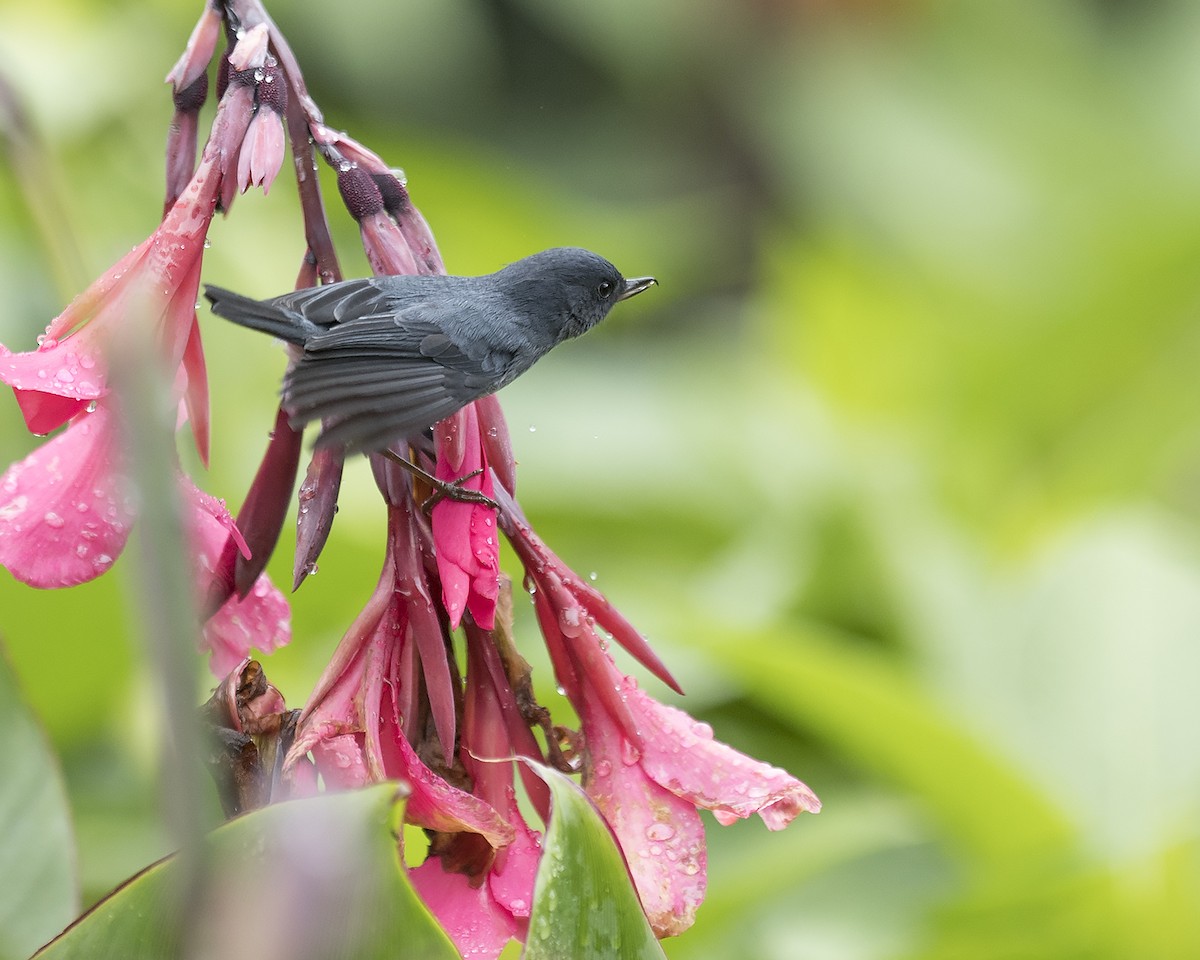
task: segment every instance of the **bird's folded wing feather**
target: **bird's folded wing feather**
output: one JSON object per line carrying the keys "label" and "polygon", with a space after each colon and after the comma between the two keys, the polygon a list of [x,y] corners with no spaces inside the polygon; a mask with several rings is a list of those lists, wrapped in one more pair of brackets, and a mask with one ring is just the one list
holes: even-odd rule
{"label": "bird's folded wing feather", "polygon": [[302,315],[306,320],[320,327],[331,328],[354,317],[380,315],[394,309],[394,296],[389,294],[378,278],[361,278],[315,287],[302,288],[275,298],[269,301],[273,306]]}
{"label": "bird's folded wing feather", "polygon": [[353,318],[307,340],[303,357],[284,378],[283,401],[294,426],[314,420],[327,421],[321,443],[344,443],[353,448],[379,447],[398,437],[420,431],[495,388],[511,358],[506,352],[493,351],[475,360],[458,347],[443,330],[447,313],[455,307],[417,304],[398,312]]}

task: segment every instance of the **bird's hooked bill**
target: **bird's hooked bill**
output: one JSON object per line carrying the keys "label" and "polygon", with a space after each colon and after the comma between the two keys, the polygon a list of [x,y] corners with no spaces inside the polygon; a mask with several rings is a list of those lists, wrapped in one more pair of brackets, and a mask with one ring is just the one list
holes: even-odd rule
{"label": "bird's hooked bill", "polygon": [[625,279],[623,288],[617,297],[617,301],[622,301],[644,291],[653,285],[657,285],[657,280],[653,277],[642,277]]}

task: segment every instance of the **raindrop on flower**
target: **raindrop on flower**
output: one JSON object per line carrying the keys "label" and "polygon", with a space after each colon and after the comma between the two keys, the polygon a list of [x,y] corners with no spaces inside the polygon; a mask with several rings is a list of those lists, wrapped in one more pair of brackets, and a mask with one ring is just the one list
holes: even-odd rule
{"label": "raindrop on flower", "polygon": [[44,514],[43,520],[46,525],[56,529],[62,528],[65,524],[64,518],[51,511],[49,511]]}
{"label": "raindrop on flower", "polygon": [[647,839],[653,841],[663,841],[668,840],[675,835],[675,830],[670,824],[662,822],[657,822],[647,827],[646,832]]}

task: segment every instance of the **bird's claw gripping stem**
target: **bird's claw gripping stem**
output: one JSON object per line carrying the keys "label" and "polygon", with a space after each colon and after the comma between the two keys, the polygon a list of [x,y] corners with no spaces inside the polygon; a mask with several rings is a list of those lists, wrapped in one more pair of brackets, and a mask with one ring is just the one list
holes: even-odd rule
{"label": "bird's claw gripping stem", "polygon": [[464,488],[462,484],[484,472],[481,467],[453,481],[442,480],[432,475],[411,461],[391,450],[382,450],[384,455],[404,468],[431,487],[434,492],[421,503],[421,510],[427,514],[444,498],[456,502],[485,506],[498,511],[499,507],[498,502],[479,491]]}

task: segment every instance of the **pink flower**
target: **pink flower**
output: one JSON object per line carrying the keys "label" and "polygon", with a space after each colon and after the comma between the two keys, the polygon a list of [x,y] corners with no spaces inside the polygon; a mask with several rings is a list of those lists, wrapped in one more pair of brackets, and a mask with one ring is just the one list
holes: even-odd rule
{"label": "pink flower", "polygon": [[[326,782],[345,788],[392,778],[405,780],[412,789],[406,813],[410,821],[435,831],[477,833],[493,848],[511,843],[515,831],[488,802],[452,784],[455,762],[454,693],[440,626],[425,584],[413,513],[397,506],[389,509],[389,541],[385,564],[374,594],[342,640],[302,714],[287,766],[297,764],[310,749]],[[420,689],[424,689],[435,733],[428,737],[421,713]]]}
{"label": "pink flower", "polygon": [[[467,662],[463,739],[463,760],[475,794],[488,802],[514,829],[513,840],[487,858],[482,876],[469,875],[481,858],[471,858],[469,835],[432,846],[428,860],[410,873],[415,887],[463,956],[494,959],[512,937],[525,938],[541,851],[540,836],[526,824],[515,799],[511,758],[519,754],[542,760],[540,750],[522,719],[496,646],[510,644],[511,609],[501,615],[501,633],[495,634],[467,624]],[[544,819],[548,814],[548,800],[535,778],[526,778],[533,804]]]}
{"label": "pink flower", "polygon": [[[12,387],[30,431],[44,434],[65,424],[67,429],[0,476],[0,562],[19,580],[40,587],[64,587],[84,582],[108,570],[125,545],[135,507],[127,498],[119,429],[109,391],[107,356],[127,342],[150,342],[159,346],[163,370],[173,374],[181,421],[190,421],[202,460],[208,460],[208,385],[195,308],[206,236],[225,180],[231,178],[231,159],[246,133],[255,96],[251,86],[231,88],[220,104],[200,165],[154,232],[105,273],[50,323],[36,350],[15,354],[0,345],[0,380]],[[205,627],[203,644],[211,651],[213,669],[222,675],[253,646],[267,651],[288,640],[286,601],[265,579],[256,582],[243,602],[224,603]],[[226,541],[239,536],[223,504],[199,492],[189,481],[181,485],[184,518],[199,556],[200,592],[204,592]],[[168,78],[190,90],[204,73],[199,58],[213,46],[216,20],[205,14],[187,53]],[[265,28],[249,36],[255,51],[266,48]],[[234,55],[246,56],[245,45],[240,43]]]}
{"label": "pink flower", "polygon": [[[433,507],[431,519],[438,569],[442,584],[443,606],[449,616],[451,629],[457,629],[464,613],[469,610],[476,623],[485,630],[493,629],[499,584],[499,542],[495,510],[488,506],[451,500],[447,496]],[[438,423],[434,430],[437,479],[454,483],[467,476],[462,489],[478,491],[490,498],[495,492],[485,455],[475,405],[471,403],[454,415]]]}
{"label": "pink flower", "polygon": [[710,809],[723,826],[757,813],[771,830],[783,829],[799,812],[819,812],[820,802],[807,786],[784,771],[748,757],[712,738],[712,728],[650,698],[618,670],[612,658],[601,646],[589,609],[563,582],[573,576],[559,564],[526,571],[535,584],[535,607],[559,683],[580,715],[584,740],[583,785],[611,826],[624,853],[648,918],[659,937],[677,934],[690,926],[704,895],[706,876],[704,834],[697,808]]}

